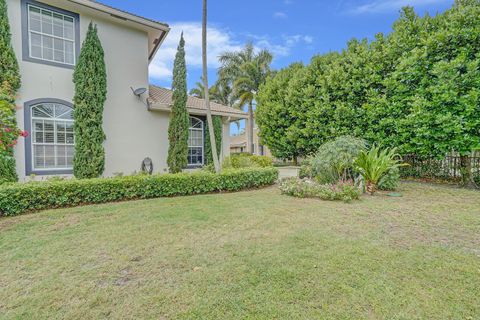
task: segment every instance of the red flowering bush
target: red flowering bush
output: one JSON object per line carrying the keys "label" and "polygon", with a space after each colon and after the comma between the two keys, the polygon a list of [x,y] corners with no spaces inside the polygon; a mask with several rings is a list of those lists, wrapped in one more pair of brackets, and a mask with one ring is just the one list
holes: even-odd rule
{"label": "red flowering bush", "polygon": [[18,137],[25,134],[25,133],[20,130],[16,127],[15,114],[15,109],[12,104],[4,100],[0,100],[0,153],[6,153],[11,154],[13,150],[13,146],[16,145]]}
{"label": "red flowering bush", "polygon": [[0,183],[17,181],[17,177],[15,167],[15,160],[13,157],[13,148],[17,143],[20,136],[27,137],[29,132],[22,131],[17,127],[16,116],[16,112],[14,103],[14,99],[10,93],[8,86],[4,83],[4,85],[0,87]]}

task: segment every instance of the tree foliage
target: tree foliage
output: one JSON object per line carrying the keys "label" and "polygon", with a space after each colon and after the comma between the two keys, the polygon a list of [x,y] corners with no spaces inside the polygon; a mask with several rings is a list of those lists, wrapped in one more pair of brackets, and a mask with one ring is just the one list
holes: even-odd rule
{"label": "tree foliage", "polygon": [[8,19],[6,0],[0,0],[0,183],[17,181],[16,166],[15,159],[13,155],[13,149],[21,132],[17,127],[15,101],[15,96],[16,92],[20,87],[20,76],[18,63],[13,49],[11,43],[11,38],[10,27]]}
{"label": "tree foliage", "polygon": [[219,77],[223,83],[231,84],[232,90],[232,94],[233,98],[236,102],[234,106],[240,109],[247,105],[248,115],[247,132],[249,152],[253,154],[253,132],[254,112],[253,105],[260,87],[271,73],[270,67],[273,57],[271,53],[267,50],[261,50],[256,53],[252,43],[248,43],[243,50],[223,53],[219,58],[221,65],[219,69]]}
{"label": "tree foliage", "polygon": [[[203,79],[202,76],[199,82],[198,80],[195,84],[195,87],[193,88],[189,91],[189,95],[199,98],[203,99],[204,98],[204,94],[205,92],[203,83]],[[211,93],[211,89],[210,87],[210,91]]]}
{"label": "tree foliage", "polygon": [[188,141],[189,117],[187,109],[187,82],[186,78],[185,43],[182,33],[175,57],[173,71],[173,81],[172,85],[173,95],[173,103],[171,117],[168,130],[169,144],[167,163],[171,173],[177,173],[187,166],[188,148]]}
{"label": "tree foliage", "polygon": [[[221,149],[222,145],[222,117],[220,116],[212,116],[213,125],[214,129],[216,143],[216,147],[219,153]],[[204,135],[205,147],[205,155],[206,165],[213,164],[213,162],[212,150],[209,136],[209,128],[207,123],[206,123]]]}
{"label": "tree foliage", "polygon": [[[233,107],[235,103],[235,99],[233,95],[232,87],[230,86],[229,82],[223,79],[219,79],[209,88],[209,92],[211,100],[215,102],[226,106]],[[200,81],[196,83],[194,88],[189,91],[189,95],[199,98],[203,99],[205,95],[205,91],[203,83],[203,77],[201,77]]]}
{"label": "tree foliage", "polygon": [[15,93],[20,87],[21,82],[20,78],[19,69],[18,63],[13,49],[11,43],[11,36],[6,0],[0,0],[0,86],[5,82],[7,83],[13,93]]}
{"label": "tree foliage", "polygon": [[[285,158],[312,154],[323,143],[336,137],[347,134],[364,138],[371,143],[375,143],[388,147],[396,147],[400,154],[415,154],[426,157],[441,157],[450,152],[466,156],[480,147],[480,18],[480,0],[457,0],[451,9],[435,16],[418,16],[411,7],[404,8],[389,35],[378,34],[373,41],[352,39],[344,50],[314,57],[308,66],[294,70],[290,67],[269,78],[258,94],[257,119],[263,141],[272,151],[274,155]],[[291,132],[295,139],[286,140]],[[283,120],[275,114],[283,115]]]}
{"label": "tree foliage", "polygon": [[308,138],[305,139],[305,129],[306,123],[301,111],[301,104],[295,104],[297,101],[291,96],[296,94],[293,89],[298,87],[292,85],[303,70],[303,64],[296,63],[278,72],[275,76],[268,79],[265,85],[261,87],[257,99],[258,107],[255,114],[256,122],[261,129],[259,134],[264,144],[268,145],[273,155],[278,158],[295,158],[306,153],[310,153]]}
{"label": "tree foliage", "polygon": [[104,172],[105,158],[105,153],[103,145],[106,137],[102,127],[103,123],[103,112],[107,91],[107,80],[106,69],[104,59],[104,52],[100,40],[98,36],[97,27],[90,23],[88,29],[73,76],[73,80],[75,87],[74,106],[75,149],[74,162],[74,174],[76,178],[92,178],[99,177]]}

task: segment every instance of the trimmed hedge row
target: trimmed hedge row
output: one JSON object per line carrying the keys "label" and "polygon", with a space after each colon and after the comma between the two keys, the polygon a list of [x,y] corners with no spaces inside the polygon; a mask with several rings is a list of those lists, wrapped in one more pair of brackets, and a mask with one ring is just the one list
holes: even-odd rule
{"label": "trimmed hedge row", "polygon": [[131,199],[142,199],[227,191],[237,191],[243,189],[258,187],[272,184],[278,179],[278,170],[274,168],[249,168],[245,169],[227,170],[219,174],[204,172],[155,175],[144,175],[110,178],[99,178],[95,179],[54,181],[8,184],[0,187],[0,215],[16,215],[26,212],[54,208],[75,206],[85,204],[103,203]]}

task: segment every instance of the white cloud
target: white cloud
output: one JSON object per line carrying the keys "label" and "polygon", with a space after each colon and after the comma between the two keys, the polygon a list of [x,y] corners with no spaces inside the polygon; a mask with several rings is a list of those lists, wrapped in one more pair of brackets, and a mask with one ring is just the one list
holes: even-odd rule
{"label": "white cloud", "polygon": [[[208,68],[219,68],[218,56],[227,51],[237,51],[242,49],[247,41],[252,41],[256,49],[266,49],[272,52],[275,57],[283,57],[291,55],[291,49],[300,44],[312,44],[313,38],[308,35],[283,35],[279,37],[273,38],[267,35],[263,35],[245,34],[237,35],[217,26],[210,26],[207,31],[208,41]],[[187,69],[200,69],[202,66],[202,58],[201,35],[202,32],[201,23],[193,22],[184,22],[171,24],[171,30],[169,34],[158,51],[149,68],[150,77],[156,80],[171,81],[173,63],[182,30],[184,33]]]}
{"label": "white cloud", "polygon": [[273,17],[275,18],[282,19],[286,19],[288,17],[286,13],[282,12],[274,12]]}
{"label": "white cloud", "polygon": [[293,3],[293,1],[291,0],[284,0],[284,4],[287,5],[289,5]]}
{"label": "white cloud", "polygon": [[405,6],[422,6],[430,4],[445,2],[449,0],[382,0],[377,0],[375,1],[358,6],[349,11],[354,14],[374,13],[378,13],[392,11],[397,10]]}
{"label": "white cloud", "polygon": [[[155,79],[170,79],[172,75],[172,71],[173,63],[182,30],[184,33],[186,58],[186,62],[189,67],[195,67],[200,68],[202,65],[202,48],[201,44],[202,38],[201,36],[202,30],[200,23],[177,23],[170,25],[171,30],[167,37],[158,51],[153,61],[150,65],[150,76]],[[208,66],[216,69],[219,65],[217,57],[225,51],[233,51],[241,49],[241,45],[232,40],[232,35],[227,31],[213,26],[207,28],[208,49]]]}
{"label": "white cloud", "polygon": [[247,38],[251,40],[254,44],[257,49],[266,49],[270,51],[275,57],[283,57],[291,55],[291,50],[297,45],[302,43],[307,44],[313,43],[313,37],[306,35],[282,35],[279,37],[273,38],[268,35],[262,35],[246,34]]}
{"label": "white cloud", "polygon": [[288,47],[292,47],[297,44],[302,42],[307,44],[311,44],[313,41],[313,37],[306,35],[302,35],[296,34],[298,35],[284,35],[283,38],[285,42],[285,43]]}

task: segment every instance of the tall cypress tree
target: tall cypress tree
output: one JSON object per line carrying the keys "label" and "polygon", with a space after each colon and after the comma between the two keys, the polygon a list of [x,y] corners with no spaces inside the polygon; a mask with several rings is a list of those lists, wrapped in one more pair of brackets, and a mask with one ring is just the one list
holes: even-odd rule
{"label": "tall cypress tree", "polygon": [[171,117],[168,130],[169,144],[167,163],[171,173],[177,173],[187,166],[188,146],[188,138],[189,118],[186,105],[187,101],[187,87],[186,74],[185,51],[184,49],[185,43],[182,33],[175,57],[173,71],[173,81],[172,85],[173,95],[173,103]]}
{"label": "tall cypress tree", "polygon": [[74,173],[75,177],[80,178],[94,178],[99,176],[104,172],[105,158],[105,152],[103,146],[106,137],[102,127],[103,121],[103,112],[107,91],[107,82],[106,69],[104,59],[104,52],[97,31],[97,27],[90,23],[87,34],[82,46],[79,59],[74,72],[73,79],[75,86],[75,94],[74,98],[75,140]]}
{"label": "tall cypress tree", "polygon": [[12,91],[13,95],[20,87],[20,79],[19,68],[17,60],[11,44],[11,36],[9,23],[8,19],[7,10],[6,0],[0,0],[0,86],[5,82],[7,82]]}
{"label": "tall cypress tree", "polygon": [[13,148],[19,135],[20,131],[17,127],[15,105],[15,94],[20,86],[20,77],[18,63],[13,49],[11,43],[11,35],[7,9],[6,0],[0,0],[0,183],[7,182],[17,181],[15,158],[13,156]]}

